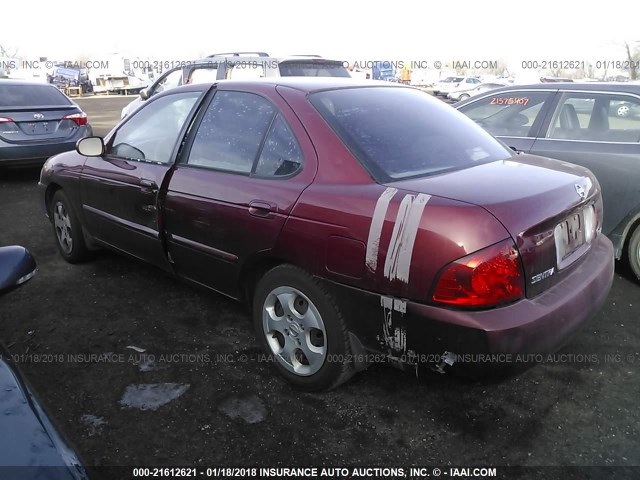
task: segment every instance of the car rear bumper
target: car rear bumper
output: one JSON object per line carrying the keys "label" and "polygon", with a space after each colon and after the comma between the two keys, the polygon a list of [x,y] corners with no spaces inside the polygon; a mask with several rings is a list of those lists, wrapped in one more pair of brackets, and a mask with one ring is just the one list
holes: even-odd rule
{"label": "car rear bumper", "polygon": [[22,165],[42,163],[50,157],[64,152],[74,150],[78,140],[84,137],[92,135],[92,130],[90,126],[86,126],[78,131],[73,137],[59,141],[55,141],[39,143],[21,144],[14,144],[0,141],[0,165]]}
{"label": "car rear bumper", "polygon": [[445,352],[452,352],[456,357],[479,358],[475,354],[501,354],[510,355],[551,353],[561,347],[581,325],[598,312],[604,303],[612,285],[614,272],[613,244],[605,235],[599,235],[587,257],[552,288],[532,299],[524,299],[508,306],[482,311],[456,310],[395,299],[374,294],[343,287],[331,288],[337,295],[350,331],[358,338],[365,349],[384,353],[407,363],[436,363]]}

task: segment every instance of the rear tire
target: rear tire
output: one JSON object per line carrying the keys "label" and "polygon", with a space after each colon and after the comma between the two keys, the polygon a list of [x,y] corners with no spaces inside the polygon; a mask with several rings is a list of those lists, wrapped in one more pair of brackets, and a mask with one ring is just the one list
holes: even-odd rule
{"label": "rear tire", "polygon": [[291,265],[281,265],[267,272],[258,283],[253,300],[253,321],[259,343],[280,375],[289,383],[304,390],[311,391],[329,390],[336,387],[350,378],[355,371],[350,356],[350,347],[346,327],[339,309],[334,299],[320,282],[305,271]]}
{"label": "rear tire", "polygon": [[462,101],[467,99],[471,97],[467,94],[461,94],[459,98],[459,101]]}
{"label": "rear tire", "polygon": [[86,246],[82,230],[82,226],[73,209],[70,202],[65,194],[62,190],[57,190],[53,196],[50,209],[50,218],[52,223],[58,249],[62,257],[69,263],[79,263],[89,258],[90,253]]}
{"label": "rear tire", "polygon": [[640,279],[640,225],[635,227],[635,229],[630,239],[627,253],[628,257],[628,261],[634,274],[635,274],[639,281]]}

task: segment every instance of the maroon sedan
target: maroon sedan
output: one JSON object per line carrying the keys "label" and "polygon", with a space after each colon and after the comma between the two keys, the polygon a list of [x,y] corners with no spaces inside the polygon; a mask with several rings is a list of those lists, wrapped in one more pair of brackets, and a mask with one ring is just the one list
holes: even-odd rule
{"label": "maroon sedan", "polygon": [[412,365],[430,362],[440,370],[470,355],[540,353],[555,350],[603,304],[613,281],[612,243],[600,233],[603,215],[599,183],[587,169],[557,161],[514,153],[462,114],[425,93],[397,84],[350,80],[281,78],[184,86],[156,96],[134,114],[122,121],[104,140],[95,136],[79,141],[76,151],[53,156],[44,166],[41,175],[45,203],[61,255],[72,264],[85,259],[93,248],[106,247],[153,264],[183,279],[251,304],[258,340],[283,378],[304,389],[333,388],[378,357]]}

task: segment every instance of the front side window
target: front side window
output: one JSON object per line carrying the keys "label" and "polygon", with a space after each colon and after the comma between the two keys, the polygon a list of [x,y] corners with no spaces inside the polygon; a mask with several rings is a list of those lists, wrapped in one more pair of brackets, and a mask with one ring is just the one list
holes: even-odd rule
{"label": "front side window", "polygon": [[555,111],[547,137],[554,139],[611,142],[618,143],[635,143],[640,141],[640,99],[628,95],[596,93],[565,93]]}
{"label": "front side window", "polygon": [[169,73],[157,82],[157,84],[155,85],[153,93],[156,94],[169,89],[174,88],[181,85],[182,75],[182,69],[179,69]]}
{"label": "front side window", "polygon": [[537,120],[545,101],[550,98],[552,92],[536,92],[512,91],[493,95],[463,106],[459,110],[495,136],[526,137],[533,135],[532,128],[533,124]]}
{"label": "front side window", "polygon": [[214,97],[204,115],[196,133],[187,162],[190,165],[199,166],[231,172],[249,174],[252,170],[264,138],[271,124],[276,113],[276,109],[269,101],[258,95],[249,93],[228,91],[219,91]]}
{"label": "front side window", "polygon": [[200,92],[183,92],[165,96],[148,103],[134,113],[128,121],[116,132],[107,155],[113,157],[167,164],[171,161],[172,153],[185,122],[200,95]]}
{"label": "front side window", "polygon": [[411,88],[397,87],[363,87],[341,89],[314,93],[309,96],[311,102],[345,144],[377,181],[382,183],[405,178],[425,176],[493,161],[511,158],[512,153],[490,135],[467,118],[443,103],[433,99],[430,95]]}

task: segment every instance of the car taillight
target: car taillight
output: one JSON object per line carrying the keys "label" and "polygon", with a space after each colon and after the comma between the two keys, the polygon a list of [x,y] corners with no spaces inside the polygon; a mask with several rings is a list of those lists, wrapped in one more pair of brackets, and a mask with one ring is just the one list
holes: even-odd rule
{"label": "car taillight", "polygon": [[597,234],[598,228],[598,218],[595,206],[591,205],[584,208],[583,213],[584,223],[585,239],[586,243],[590,243]]}
{"label": "car taillight", "polygon": [[13,122],[13,119],[6,117],[0,117],[0,123],[8,123]]}
{"label": "car taillight", "polygon": [[505,303],[512,302],[523,297],[524,293],[523,274],[517,249],[510,239],[499,243],[464,257],[448,265],[441,274],[437,282],[433,297],[434,302],[463,307],[490,307]]}
{"label": "car taillight", "polygon": [[87,125],[87,117],[86,113],[82,112],[80,113],[72,114],[64,116],[63,119],[71,120],[77,124],[77,125],[82,126]]}

